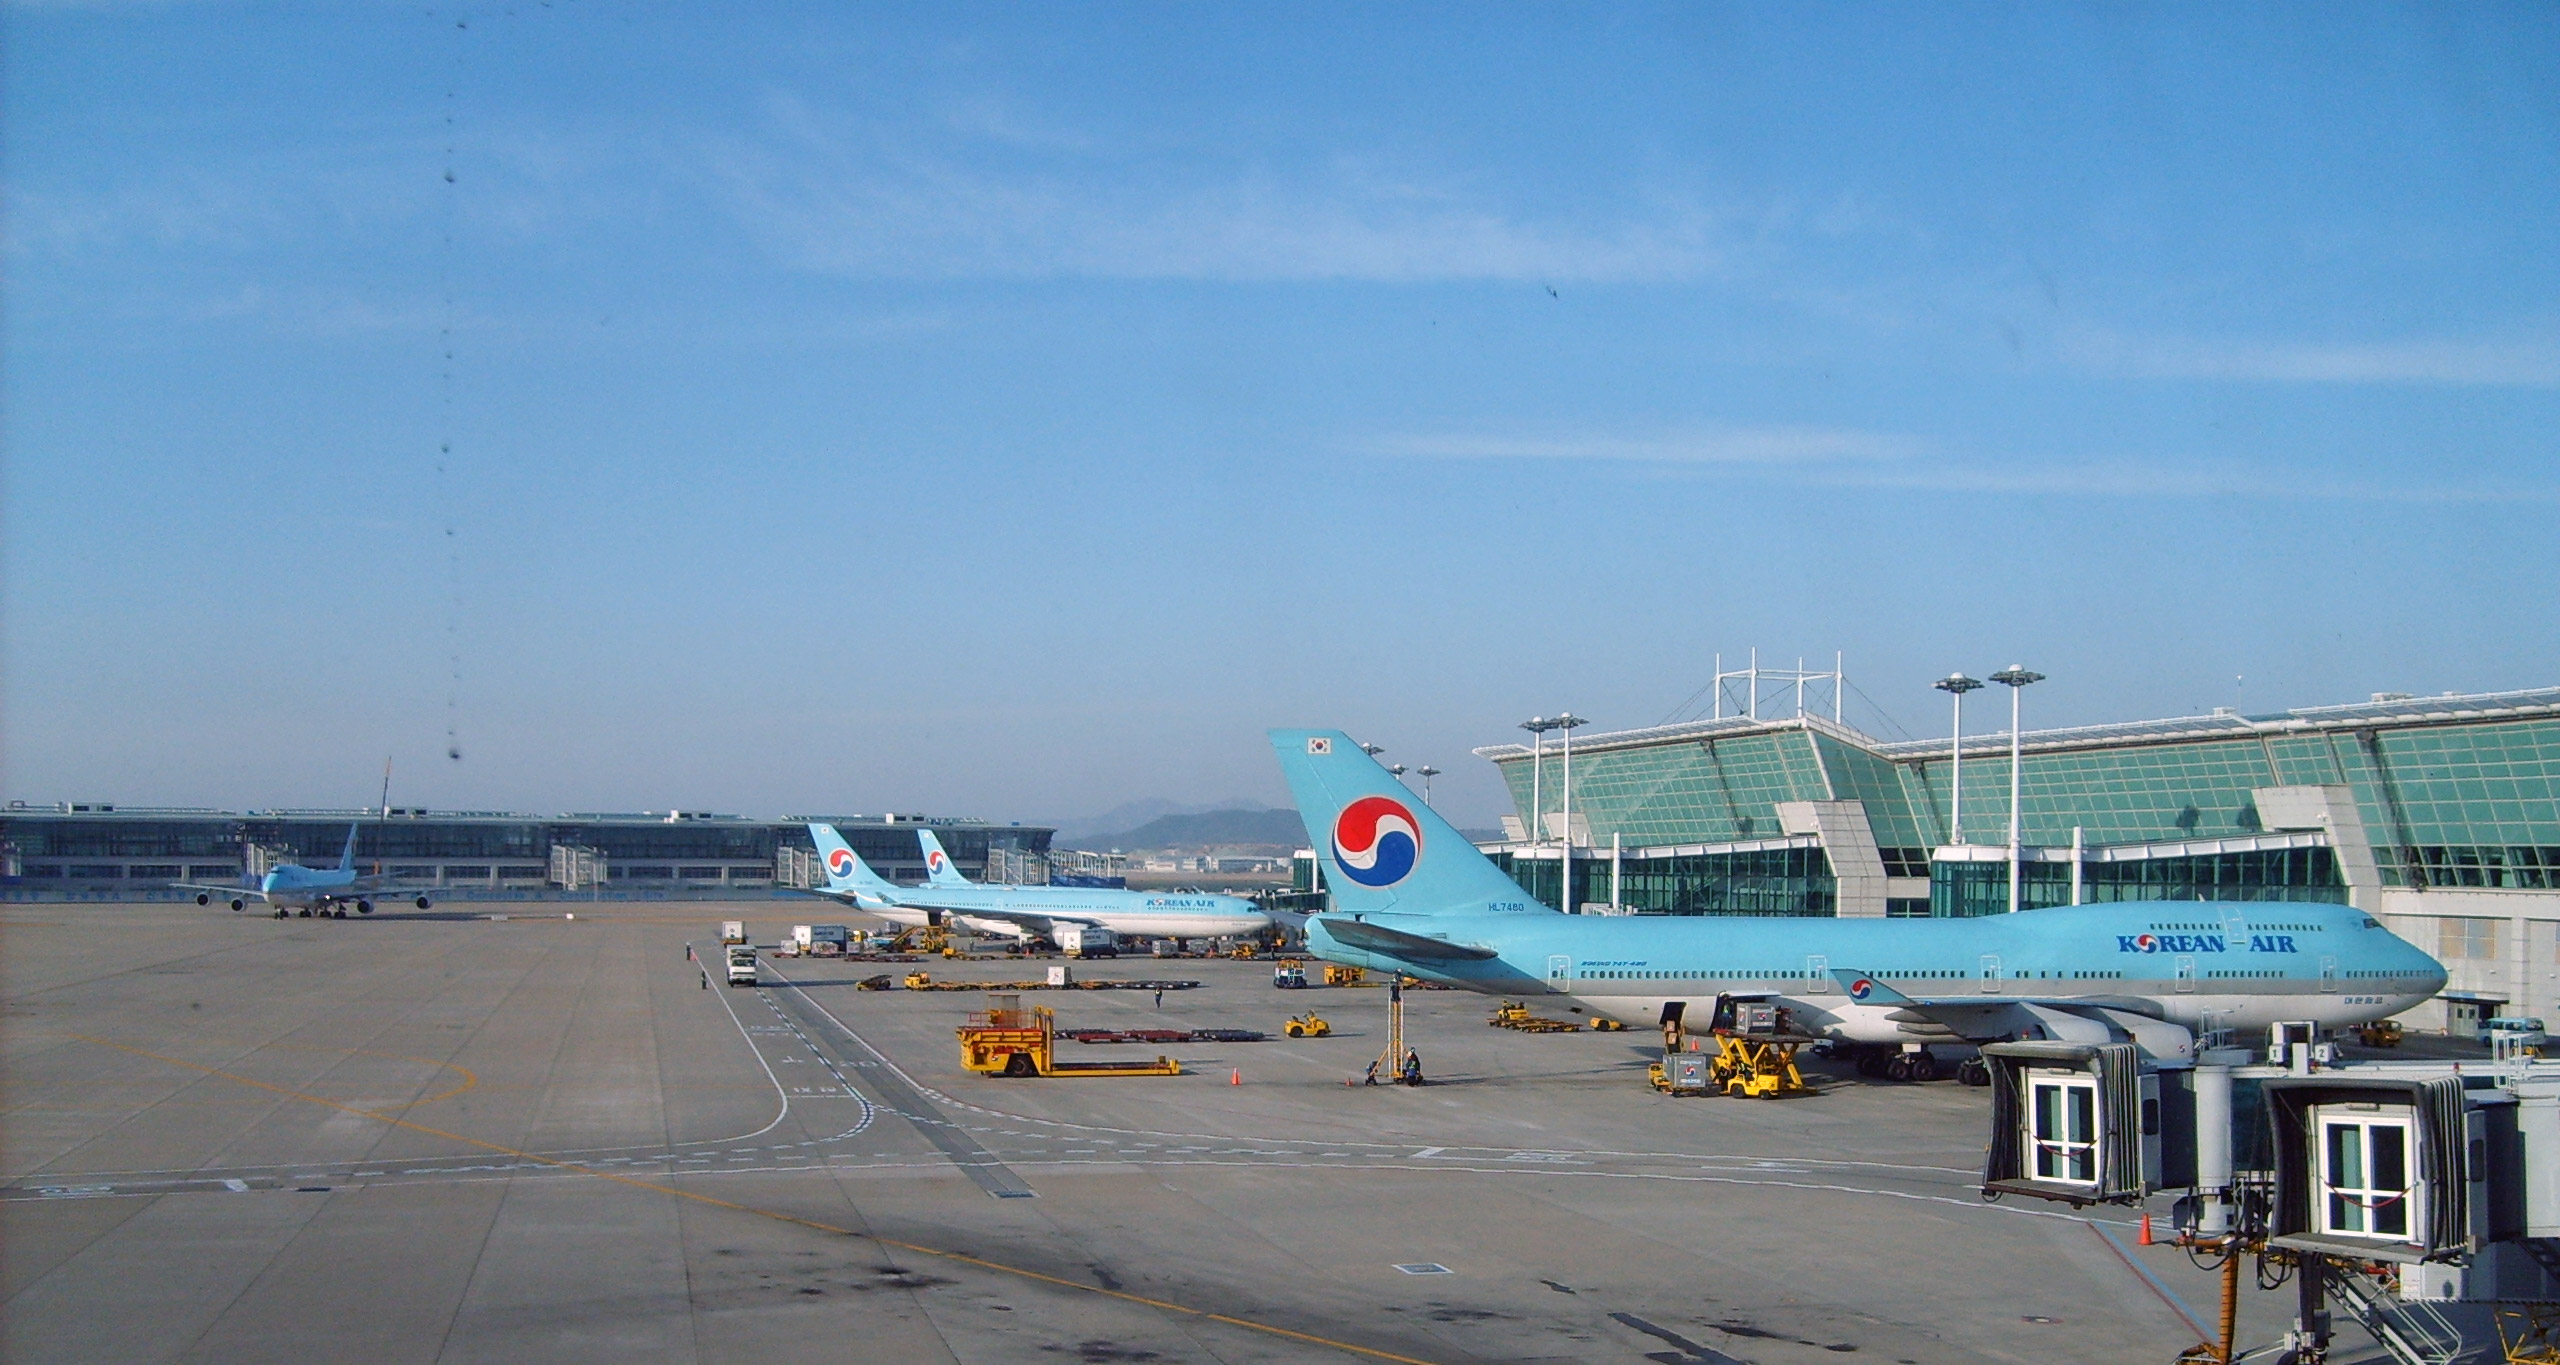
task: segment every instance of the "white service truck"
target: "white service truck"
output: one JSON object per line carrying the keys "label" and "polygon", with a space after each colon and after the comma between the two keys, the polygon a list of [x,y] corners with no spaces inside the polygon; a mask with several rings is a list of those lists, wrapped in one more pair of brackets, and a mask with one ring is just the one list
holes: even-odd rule
{"label": "white service truck", "polygon": [[1111,931],[1102,928],[1068,925],[1053,929],[1052,936],[1063,953],[1070,958],[1090,958],[1117,957],[1119,953],[1119,940]]}
{"label": "white service truck", "polygon": [[729,944],[726,949],[726,984],[730,986],[753,986],[758,984],[757,951],[751,944]]}

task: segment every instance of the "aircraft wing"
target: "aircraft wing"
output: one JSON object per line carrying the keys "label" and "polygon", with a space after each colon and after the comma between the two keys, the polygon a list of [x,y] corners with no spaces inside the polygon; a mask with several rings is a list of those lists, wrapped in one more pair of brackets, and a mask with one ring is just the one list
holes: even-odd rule
{"label": "aircraft wing", "polygon": [[1843,969],[1831,973],[1854,1003],[1891,1008],[1893,1018],[1908,1023],[1933,1022],[1969,1042],[2058,1035],[2066,1037],[2094,1026],[2100,1039],[2128,1034],[2156,1055],[2183,1055],[2192,1042],[2185,1030],[2162,1020],[2155,1005],[2137,998],[2118,996],[1968,995],[1914,997],[1899,991],[1875,974]]}
{"label": "aircraft wing", "polygon": [[913,908],[933,909],[947,917],[1006,923],[1038,933],[1048,933],[1055,927],[1104,928],[1102,922],[1092,915],[962,907],[950,905],[937,906],[928,900],[902,897],[902,903]]}
{"label": "aircraft wing", "polygon": [[209,884],[182,882],[168,883],[169,888],[234,896],[254,896],[263,894],[260,888],[236,883],[228,884]]}
{"label": "aircraft wing", "polygon": [[1489,960],[1499,956],[1497,950],[1424,936],[1344,917],[1321,915],[1309,919],[1309,925],[1321,925],[1327,935],[1347,946],[1411,961]]}

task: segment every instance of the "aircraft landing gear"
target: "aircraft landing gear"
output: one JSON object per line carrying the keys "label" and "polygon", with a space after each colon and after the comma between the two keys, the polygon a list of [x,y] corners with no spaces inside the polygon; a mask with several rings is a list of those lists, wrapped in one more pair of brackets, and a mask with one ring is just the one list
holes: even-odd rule
{"label": "aircraft landing gear", "polygon": [[1986,1063],[1978,1057],[1965,1060],[1957,1066],[1956,1078],[1963,1084],[1970,1087],[1982,1087],[1990,1085],[1990,1074]]}
{"label": "aircraft landing gear", "polygon": [[331,913],[334,918],[342,920],[347,918],[347,912],[343,905],[334,909]]}
{"label": "aircraft landing gear", "polygon": [[309,907],[304,907],[296,912],[298,917],[307,918],[313,916],[313,912]]}
{"label": "aircraft landing gear", "polygon": [[1886,1078],[1899,1082],[1926,1082],[1936,1080],[1940,1074],[1936,1059],[1924,1049],[1920,1051],[1896,1053],[1882,1060],[1879,1069]]}
{"label": "aircraft landing gear", "polygon": [[287,918],[288,912],[283,908],[279,907],[273,911],[273,917],[279,919]]}

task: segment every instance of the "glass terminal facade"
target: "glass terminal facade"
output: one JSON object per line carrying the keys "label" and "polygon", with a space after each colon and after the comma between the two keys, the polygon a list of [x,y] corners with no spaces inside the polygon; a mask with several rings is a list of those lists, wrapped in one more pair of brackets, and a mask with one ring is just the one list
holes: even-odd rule
{"label": "glass terminal facade", "polygon": [[[2384,696],[2364,704],[2025,733],[2020,742],[2021,906],[2093,901],[2196,899],[2348,901],[2359,878],[2387,888],[2560,889],[2560,688],[2527,692],[2422,698]],[[1574,747],[1575,904],[1613,903],[1640,913],[1967,916],[2006,910],[2010,756],[2005,732],[1966,737],[1960,812],[1950,808],[1954,766],[1947,741],[1883,742],[1817,716],[1777,719],[1727,719],[1578,738]],[[1534,896],[1559,904],[1556,848],[1525,836],[1563,805],[1558,744],[1538,755],[1518,744],[1478,750],[1501,768],[1519,813],[1496,852]]]}

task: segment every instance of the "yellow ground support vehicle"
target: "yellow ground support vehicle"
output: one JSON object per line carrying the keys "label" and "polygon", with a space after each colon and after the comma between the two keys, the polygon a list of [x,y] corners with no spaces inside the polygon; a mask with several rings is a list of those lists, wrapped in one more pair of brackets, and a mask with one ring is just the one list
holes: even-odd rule
{"label": "yellow ground support vehicle", "polygon": [[1059,1062],[1055,1056],[1056,1029],[1053,1010],[1041,1005],[1023,1011],[1016,995],[991,996],[991,1009],[971,1014],[957,1030],[963,1067],[981,1075],[1013,1077],[1057,1077],[1168,1076],[1182,1074],[1179,1063],[1162,1054],[1151,1061]]}
{"label": "yellow ground support vehicle", "polygon": [[886,951],[894,953],[917,952],[927,954],[942,954],[950,945],[948,930],[943,925],[904,928],[886,947]]}
{"label": "yellow ground support vehicle", "polygon": [[1581,1026],[1572,1022],[1542,1017],[1532,1014],[1524,1002],[1502,1001],[1488,1020],[1489,1026],[1525,1032],[1540,1033],[1578,1031]]}
{"label": "yellow ground support vehicle", "polygon": [[1795,1032],[1790,1011],[1769,999],[1719,996],[1710,1030],[1719,1048],[1708,1064],[1710,1080],[1723,1094],[1759,1098],[1773,1098],[1810,1093],[1794,1060],[1799,1048],[1817,1039]]}
{"label": "yellow ground support vehicle", "polygon": [[1337,964],[1327,964],[1323,970],[1323,983],[1329,987],[1351,987],[1368,985],[1365,969]]}
{"label": "yellow ground support vehicle", "polygon": [[1601,1032],[1624,1031],[1629,1027],[1619,1020],[1605,1016],[1596,1015],[1588,1021],[1588,1026],[1592,1031]]}
{"label": "yellow ground support vehicle", "polygon": [[1283,1034],[1290,1038],[1319,1038],[1329,1036],[1332,1030],[1329,1022],[1310,1011],[1301,1016],[1292,1016],[1284,1023]]}
{"label": "yellow ground support vehicle", "polygon": [[1794,1059],[1799,1042],[1738,1034],[1717,1034],[1721,1051],[1709,1064],[1710,1076],[1726,1095],[1769,1098],[1802,1093],[1807,1089]]}
{"label": "yellow ground support vehicle", "polygon": [[2363,1024],[2357,1030],[2358,1041],[2364,1046],[2378,1048],[2399,1046],[2403,1037],[2402,1026],[2395,1020],[2386,1019]]}

